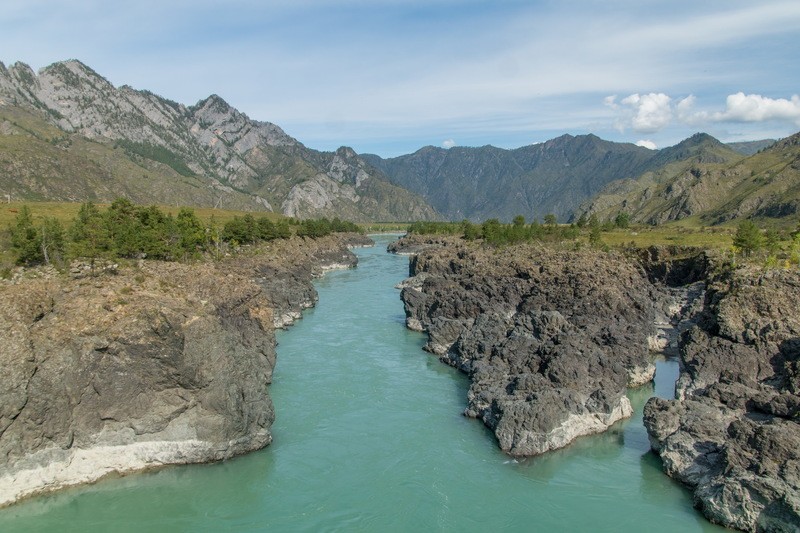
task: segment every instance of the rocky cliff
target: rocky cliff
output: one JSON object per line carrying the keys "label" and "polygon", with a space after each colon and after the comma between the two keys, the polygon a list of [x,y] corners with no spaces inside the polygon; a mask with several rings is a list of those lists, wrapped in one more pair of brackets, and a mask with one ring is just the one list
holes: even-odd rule
{"label": "rocky cliff", "polygon": [[654,325],[659,298],[642,269],[625,257],[588,250],[564,251],[530,244],[498,249],[463,243],[456,240],[420,243],[407,238],[395,250],[414,249],[420,252],[411,258],[410,279],[404,282],[401,297],[405,305],[408,327],[429,333],[426,349],[467,374],[471,382],[465,414],[482,420],[496,435],[501,449],[514,456],[531,456],[564,446],[579,436],[600,432],[633,412],[625,389],[650,381],[654,373],[648,346],[656,332]]}
{"label": "rocky cliff", "polygon": [[343,147],[332,153],[310,150],[275,124],[253,120],[214,94],[190,107],[128,86],[117,87],[78,60],[55,63],[36,73],[28,66],[18,62],[7,68],[0,63],[0,149],[5,155],[0,161],[0,185],[17,199],[82,200],[110,201],[120,196],[142,203],[172,203],[274,211],[297,217],[339,217],[354,220],[412,220],[436,218],[436,214],[421,198],[389,183],[386,177],[359,158],[351,149]]}
{"label": "rocky cliff", "polygon": [[39,271],[0,285],[0,360],[6,377],[0,382],[0,506],[23,497],[97,479],[109,473],[122,473],[166,465],[220,460],[263,447],[271,441],[270,427],[275,416],[267,389],[275,363],[274,327],[287,325],[317,299],[311,280],[326,268],[354,266],[355,257],[346,246],[364,241],[334,236],[313,240],[273,241],[258,253],[218,263],[191,264],[148,262],[92,276],[77,268],[68,275]]}
{"label": "rocky cliff", "polygon": [[660,455],[666,473],[693,489],[695,503],[710,520],[734,528],[750,531],[800,531],[800,364],[800,275],[794,271],[745,268],[733,271],[723,268],[710,276],[703,308],[696,326],[688,330],[680,340],[681,371],[675,400],[651,399],[645,407],[644,420],[653,449]]}

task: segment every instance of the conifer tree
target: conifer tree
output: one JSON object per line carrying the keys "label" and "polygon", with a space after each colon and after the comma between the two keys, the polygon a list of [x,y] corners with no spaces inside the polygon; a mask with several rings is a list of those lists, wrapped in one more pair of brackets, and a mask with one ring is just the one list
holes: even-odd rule
{"label": "conifer tree", "polygon": [[16,263],[22,265],[30,265],[42,263],[44,259],[42,255],[41,244],[41,235],[34,226],[31,212],[27,205],[23,205],[20,209],[15,218],[15,223],[10,227],[11,237],[11,245],[16,254]]}
{"label": "conifer tree", "polygon": [[733,240],[733,244],[744,256],[749,256],[763,247],[763,237],[757,225],[752,220],[743,220],[738,226],[737,231]]}

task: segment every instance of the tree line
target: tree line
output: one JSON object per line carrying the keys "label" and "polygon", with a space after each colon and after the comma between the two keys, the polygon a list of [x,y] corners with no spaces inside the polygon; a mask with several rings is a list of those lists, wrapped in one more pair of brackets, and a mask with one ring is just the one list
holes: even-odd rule
{"label": "tree line", "polygon": [[490,244],[499,245],[512,244],[531,241],[538,241],[557,242],[577,239],[585,227],[589,228],[589,239],[592,244],[600,244],[600,231],[607,231],[616,227],[628,227],[628,217],[617,217],[614,222],[600,223],[594,215],[588,218],[582,217],[575,223],[567,225],[558,225],[555,215],[549,214],[544,217],[544,223],[534,220],[528,224],[522,215],[516,216],[510,224],[500,222],[496,217],[479,224],[465,220],[459,223],[451,222],[414,222],[409,228],[408,233],[422,234],[459,235],[466,240],[474,240],[481,239]]}
{"label": "tree line", "polygon": [[117,199],[104,211],[91,202],[82,204],[76,217],[66,227],[56,218],[47,216],[35,222],[28,206],[22,206],[9,229],[15,260],[18,265],[59,264],[74,258],[86,258],[93,262],[97,259],[142,258],[172,261],[196,258],[206,253],[218,256],[223,247],[250,244],[277,239],[287,239],[294,235],[315,238],[339,232],[362,232],[353,222],[325,218],[304,220],[284,219],[273,221],[266,217],[256,217],[250,214],[235,217],[221,226],[213,218],[205,225],[190,208],[182,208],[174,217],[155,206],[148,207],[136,205],[125,199]]}
{"label": "tree line", "polygon": [[408,232],[414,234],[421,234],[458,235],[467,240],[474,240],[481,239],[488,243],[497,245],[518,243],[535,240],[542,240],[557,241],[576,238],[579,232],[575,226],[559,226],[553,221],[548,220],[544,225],[535,220],[527,225],[523,216],[516,216],[511,224],[501,223],[496,217],[479,224],[465,220],[459,223],[449,222],[416,222],[410,225]]}

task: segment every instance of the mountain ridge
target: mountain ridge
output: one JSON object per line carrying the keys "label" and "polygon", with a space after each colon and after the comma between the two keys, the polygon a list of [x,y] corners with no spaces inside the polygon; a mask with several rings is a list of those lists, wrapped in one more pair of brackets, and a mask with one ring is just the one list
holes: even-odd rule
{"label": "mountain ridge", "polygon": [[566,220],[578,205],[623,171],[635,175],[648,159],[648,149],[631,144],[606,141],[592,134],[576,136],[565,134],[545,142],[509,150],[490,146],[477,148],[465,147],[442,148],[424,147],[412,154],[386,159],[373,154],[361,154],[364,159],[384,172],[394,184],[402,186],[422,196],[448,219],[466,218],[475,221],[496,217],[507,220],[521,214],[530,219],[553,213],[561,220]]}
{"label": "mountain ridge", "polygon": [[690,138],[681,143],[689,156],[637,177],[611,182],[596,196],[582,205],[577,212],[589,216],[594,215],[601,219],[608,218],[619,212],[626,212],[634,222],[657,224],[695,217],[702,225],[717,225],[734,219],[755,217],[778,219],[796,216],[800,209],[800,132],[778,141],[750,156],[745,156],[709,137],[690,147]]}
{"label": "mountain ridge", "polygon": [[[37,131],[48,130],[46,124],[58,128],[70,143],[97,142],[95,159],[84,151],[72,158],[85,158],[82,166],[95,167],[90,180],[73,190],[70,199],[110,199],[107,194],[131,196],[138,201],[154,202],[161,197],[148,198],[144,185],[132,190],[135,179],[121,169],[140,165],[156,175],[151,181],[187,182],[178,189],[200,188],[191,198],[202,205],[221,205],[252,210],[277,211],[299,217],[334,216],[356,220],[412,220],[437,218],[437,214],[419,197],[391,184],[385,176],[348,152],[318,152],[307,147],[274,124],[250,119],[215,93],[190,107],[126,85],[115,88],[109,81],[78,60],[68,60],[43,67],[37,75],[27,64],[17,62],[7,68],[0,63],[0,118],[27,112]],[[33,189],[46,198],[48,186],[23,167],[10,150],[4,150],[6,163],[0,185],[23,197]],[[32,132],[9,124],[2,129],[23,136]],[[181,201],[182,194],[169,193],[169,200]],[[85,197],[87,192],[97,188],[97,198]],[[128,155],[109,153],[121,147]],[[14,183],[14,179],[28,182],[24,188]],[[26,164],[37,166],[31,153]],[[59,136],[51,131],[47,143]],[[157,165],[166,163],[175,173]],[[161,183],[162,192],[170,187]]]}

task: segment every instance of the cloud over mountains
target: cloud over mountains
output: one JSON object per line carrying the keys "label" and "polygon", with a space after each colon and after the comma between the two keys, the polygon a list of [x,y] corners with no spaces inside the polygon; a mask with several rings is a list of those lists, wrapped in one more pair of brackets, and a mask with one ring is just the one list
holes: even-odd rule
{"label": "cloud over mountains", "polygon": [[702,128],[712,123],[788,122],[800,127],[800,97],[796,94],[788,98],[772,98],[756,94],[746,94],[739,92],[727,96],[724,111],[695,110],[696,96],[690,95],[677,100],[664,93],[632,94],[619,100],[617,94],[604,98],[604,104],[614,110],[616,114],[614,125],[620,131],[631,129],[638,133],[655,133],[675,123]]}

